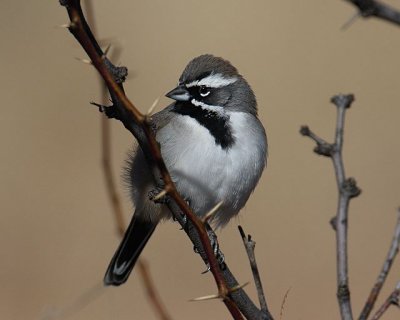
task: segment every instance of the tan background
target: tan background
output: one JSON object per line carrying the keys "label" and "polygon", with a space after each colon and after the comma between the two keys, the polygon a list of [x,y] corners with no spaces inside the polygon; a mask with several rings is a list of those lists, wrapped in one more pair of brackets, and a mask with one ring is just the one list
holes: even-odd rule
{"label": "tan background", "polygon": [[[194,56],[209,52],[230,59],[252,85],[258,97],[261,118],[267,129],[270,145],[269,167],[239,219],[219,235],[228,262],[241,283],[252,279],[236,225],[239,221],[257,241],[257,255],[270,307],[277,319],[284,293],[291,287],[282,319],[339,319],[335,293],[335,266],[334,235],[328,223],[336,209],[336,190],[331,162],[312,154],[312,143],[298,134],[299,125],[308,124],[325,138],[332,138],[336,110],[328,101],[333,94],[352,92],[356,94],[356,102],[348,114],[345,143],[345,161],[348,174],[356,177],[364,193],[351,204],[350,227],[350,281],[354,310],[358,313],[377,275],[391,239],[400,198],[399,106],[400,28],[376,20],[358,21],[346,32],[340,30],[341,25],[354,14],[354,9],[343,1],[114,1],[94,1],[100,37],[116,39],[124,48],[119,62],[129,67],[130,77],[125,86],[130,98],[145,111],[157,97],[173,87],[187,62]],[[76,61],[74,57],[85,58],[85,54],[68,32],[55,26],[68,22],[66,12],[56,1],[21,1],[1,0],[0,5],[0,33],[1,39],[0,82],[2,106],[0,113],[1,164],[0,169],[0,319],[38,319],[52,310],[65,307],[100,282],[118,241],[100,167],[100,114],[87,102],[100,99],[97,75],[91,67]],[[188,299],[216,292],[211,275],[199,275],[204,267],[177,225],[168,222],[159,228],[144,253],[161,295],[174,319],[228,319],[227,310],[217,301],[190,304]],[[86,307],[72,315],[70,319],[156,319],[146,299],[139,277],[134,275],[125,286],[108,289]],[[118,123],[112,122],[115,174],[119,173],[133,137]],[[400,258],[395,264],[380,301],[392,290],[400,274]],[[399,311],[392,308],[383,319],[399,319]],[[131,211],[126,192],[122,191],[127,219]],[[247,289],[254,298],[254,288],[252,283]],[[400,1],[387,1],[400,7]],[[160,106],[170,102],[163,97]]]}

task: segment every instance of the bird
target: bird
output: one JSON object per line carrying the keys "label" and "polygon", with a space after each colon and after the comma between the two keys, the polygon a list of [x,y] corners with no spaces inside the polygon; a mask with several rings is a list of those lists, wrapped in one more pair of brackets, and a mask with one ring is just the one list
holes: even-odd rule
{"label": "bird", "polygon": [[[218,203],[222,203],[218,210],[212,217],[212,223],[217,229],[225,226],[244,206],[256,186],[267,163],[268,144],[264,127],[258,118],[256,97],[248,82],[228,60],[209,54],[203,54],[193,59],[188,63],[180,77],[177,87],[167,93],[166,97],[173,99],[173,103],[151,117],[156,139],[159,144],[163,159],[179,193],[187,202],[196,215],[203,217]],[[111,261],[104,276],[104,284],[118,286],[126,282],[138,258],[160,221],[173,217],[165,204],[152,201],[148,195],[158,190],[144,155],[139,146],[129,155],[124,174],[135,208],[135,212],[122,240]]]}

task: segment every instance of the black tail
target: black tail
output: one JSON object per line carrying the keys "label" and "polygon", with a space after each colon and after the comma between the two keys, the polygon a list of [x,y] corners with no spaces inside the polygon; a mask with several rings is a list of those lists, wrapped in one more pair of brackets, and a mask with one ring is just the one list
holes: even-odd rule
{"label": "black tail", "polygon": [[104,276],[104,284],[118,286],[124,283],[128,278],[139,256],[157,226],[149,222],[138,219],[134,216],[125,234],[123,239],[113,257]]}

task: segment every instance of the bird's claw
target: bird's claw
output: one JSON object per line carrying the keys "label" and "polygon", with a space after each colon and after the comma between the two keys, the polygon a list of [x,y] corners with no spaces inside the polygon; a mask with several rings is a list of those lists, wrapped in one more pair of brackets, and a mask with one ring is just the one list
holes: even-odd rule
{"label": "bird's claw", "polygon": [[207,269],[202,272],[201,273],[201,274],[205,274],[209,272],[211,269],[211,267],[209,263],[207,263],[206,267],[207,265]]}
{"label": "bird's claw", "polygon": [[182,224],[180,230],[182,230],[186,227],[187,223],[187,216],[184,214],[182,214]]}

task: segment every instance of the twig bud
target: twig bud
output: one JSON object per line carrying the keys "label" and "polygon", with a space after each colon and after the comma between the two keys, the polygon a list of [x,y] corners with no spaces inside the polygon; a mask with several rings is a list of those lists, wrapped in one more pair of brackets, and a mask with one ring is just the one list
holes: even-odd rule
{"label": "twig bud", "polygon": [[340,95],[336,95],[331,98],[331,102],[335,104],[337,107],[342,108],[348,109],[351,105],[354,100],[355,99],[353,94],[348,94],[346,95],[342,94],[338,94]]}
{"label": "twig bud", "polygon": [[300,130],[300,134],[304,136],[309,136],[310,134],[310,130],[308,126],[306,125],[302,125],[304,126],[301,126]]}
{"label": "twig bud", "polygon": [[353,178],[349,178],[345,180],[342,186],[342,191],[347,194],[350,198],[353,198],[358,196],[361,194],[361,190],[357,185],[356,180]]}
{"label": "twig bud", "polygon": [[328,157],[331,157],[333,152],[334,147],[332,144],[326,143],[317,143],[317,144],[313,151],[317,154],[320,155]]}

